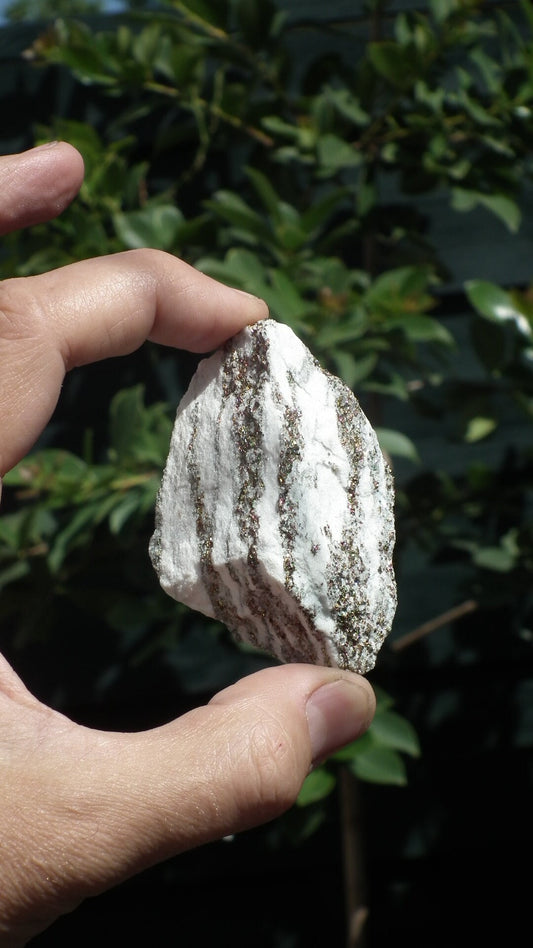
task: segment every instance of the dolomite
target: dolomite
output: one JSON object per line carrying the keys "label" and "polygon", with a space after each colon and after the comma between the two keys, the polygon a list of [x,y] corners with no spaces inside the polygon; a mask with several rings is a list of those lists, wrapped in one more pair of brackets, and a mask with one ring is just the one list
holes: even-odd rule
{"label": "dolomite", "polygon": [[324,370],[290,328],[269,318],[243,330],[213,355],[201,361],[178,410],[156,508],[156,528],[150,543],[150,555],[164,590],[175,599],[225,624],[237,638],[269,652],[283,662],[298,661],[338,666],[363,673],[371,669],[394,617],[396,592],[392,563],[394,533],[392,477],[374,432],[351,391],[341,381]]}

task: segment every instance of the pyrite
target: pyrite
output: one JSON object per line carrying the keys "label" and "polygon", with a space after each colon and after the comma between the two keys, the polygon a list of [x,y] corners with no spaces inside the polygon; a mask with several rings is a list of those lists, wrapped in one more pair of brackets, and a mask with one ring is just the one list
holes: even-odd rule
{"label": "pyrite", "polygon": [[290,328],[269,318],[243,330],[213,355],[201,361],[178,410],[156,509],[156,524],[149,551],[163,589],[175,599],[225,624],[237,638],[265,650],[284,662],[298,661],[339,666],[364,673],[374,666],[377,653],[391,627],[396,605],[396,589],[392,563],[394,531],[392,476],[374,432],[351,391],[339,379],[326,372]]}

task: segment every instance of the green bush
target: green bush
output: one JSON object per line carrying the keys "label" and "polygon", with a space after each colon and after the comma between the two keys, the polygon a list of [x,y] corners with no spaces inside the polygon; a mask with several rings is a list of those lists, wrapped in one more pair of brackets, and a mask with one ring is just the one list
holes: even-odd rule
{"label": "green bush", "polygon": [[[528,0],[502,8],[471,0],[430,0],[427,9],[389,13],[385,2],[360,3],[348,23],[290,16],[269,0],[169,0],[153,10],[99,20],[55,19],[35,39],[25,54],[25,69],[69,93],[55,117],[35,128],[35,140],[64,137],[82,151],[88,172],[79,198],[59,220],[6,238],[0,276],[33,274],[88,256],[149,245],[179,255],[214,277],[264,297],[275,316],[291,325],[321,361],[354,388],[397,472],[399,622],[372,678],[379,690],[378,714],[367,736],[312,774],[299,796],[313,830],[342,765],[362,780],[402,785],[407,781],[405,756],[421,752],[412,724],[394,710],[387,691],[401,695],[408,632],[417,624],[415,641],[457,617],[499,609],[507,627],[510,652],[531,639],[533,548],[530,428],[533,411],[533,291],[528,284],[499,286],[475,269],[459,286],[432,231],[436,212],[460,232],[496,221],[501,242],[521,236],[523,211],[530,197],[533,146],[532,7]],[[92,370],[78,370],[65,391],[59,430],[5,479],[7,512],[0,522],[0,618],[13,632],[15,648],[49,636],[65,616],[89,641],[96,621],[117,644],[115,668],[97,672],[104,684],[161,649],[187,695],[205,694],[265,660],[231,643],[223,629],[191,615],[159,593],[147,559],[155,495],[167,447],[174,408],[195,362],[146,346],[137,357],[117,365],[102,392],[91,390]],[[418,614],[405,564],[414,560],[419,574],[435,585],[435,612]],[[73,407],[82,390],[94,404],[79,417]],[[494,646],[477,638],[471,647],[478,662]],[[429,434],[439,442],[437,459],[427,449]]]}

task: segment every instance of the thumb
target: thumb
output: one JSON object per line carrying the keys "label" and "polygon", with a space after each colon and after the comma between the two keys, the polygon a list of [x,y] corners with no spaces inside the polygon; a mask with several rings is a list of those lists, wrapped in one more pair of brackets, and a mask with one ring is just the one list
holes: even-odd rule
{"label": "thumb", "polygon": [[100,788],[105,794],[107,838],[102,848],[113,857],[104,870],[112,875],[105,879],[106,885],[146,866],[203,843],[257,825],[278,816],[293,804],[311,766],[358,736],[369,726],[374,710],[374,695],[366,680],[343,671],[303,665],[288,665],[264,670],[246,678],[217,695],[208,705],[194,710],[166,726],[139,734],[103,736]]}
{"label": "thumb", "polygon": [[[310,769],[338,748],[358,737],[370,724],[375,706],[374,694],[368,683],[360,677],[343,671],[295,664],[266,669],[244,679],[220,693],[206,706],[161,729],[156,741],[154,733],[149,738],[151,750],[156,754],[154,765],[167,774],[166,787],[160,786],[159,801],[166,831],[170,809],[175,809],[176,779],[185,780],[181,797],[179,833],[186,833],[184,848],[265,822],[281,814],[293,804]],[[168,766],[176,752],[177,740],[185,757]],[[177,835],[170,846],[183,848]]]}
{"label": "thumb", "polygon": [[[13,747],[13,807],[16,818],[11,832],[8,811],[6,852],[10,858],[0,868],[0,891],[4,891],[4,918],[10,918],[12,932],[22,927],[35,933],[83,899],[109,888],[143,868],[190,848],[275,818],[293,803],[312,764],[357,737],[369,726],[374,710],[373,690],[363,678],[340,670],[301,665],[288,665],[265,669],[224,690],[209,703],[160,728],[136,734],[115,734],[85,729],[40,706],[41,713],[17,700],[18,722],[8,733],[21,732],[23,711],[33,730],[36,753],[29,753],[29,733]],[[10,778],[2,791],[9,811]],[[27,815],[21,832],[20,809]]]}

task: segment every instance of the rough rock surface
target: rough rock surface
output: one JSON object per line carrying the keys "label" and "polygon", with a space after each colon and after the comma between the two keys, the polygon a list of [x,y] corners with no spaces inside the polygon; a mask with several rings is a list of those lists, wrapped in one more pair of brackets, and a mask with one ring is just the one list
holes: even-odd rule
{"label": "rough rock surface", "polygon": [[392,623],[397,600],[392,564],[394,533],[392,477],[373,431],[353,394],[340,380],[325,371],[288,326],[267,319],[243,330],[213,355],[201,362],[178,409],[171,444],[156,508],[156,526],[149,551],[163,589],[175,599],[226,624],[236,637],[271,653],[284,662],[298,661],[338,666],[366,673],[372,666]]}

